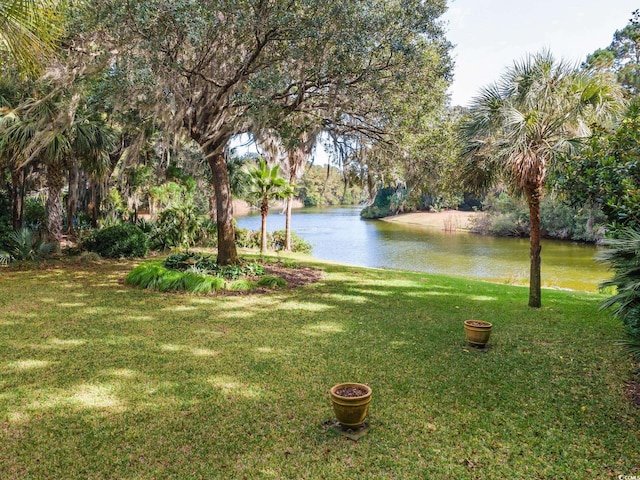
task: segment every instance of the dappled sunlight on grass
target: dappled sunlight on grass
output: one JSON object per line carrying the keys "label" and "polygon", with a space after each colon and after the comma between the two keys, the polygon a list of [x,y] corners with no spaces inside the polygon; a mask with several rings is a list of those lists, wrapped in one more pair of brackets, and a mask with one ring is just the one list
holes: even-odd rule
{"label": "dappled sunlight on grass", "polygon": [[186,352],[196,356],[215,356],[221,353],[217,351],[204,348],[196,348],[183,345],[165,344],[160,347],[163,351],[172,352]]}
{"label": "dappled sunlight on grass", "polygon": [[425,291],[417,291],[405,292],[404,295],[406,296],[419,298],[427,296],[449,296],[454,295],[453,293],[428,290],[423,290]]}
{"label": "dappled sunlight on grass", "polygon": [[309,325],[302,328],[302,333],[313,336],[319,336],[325,334],[331,334],[342,333],[346,330],[339,324],[332,322],[324,322],[313,325]]}
{"label": "dappled sunlight on grass", "polygon": [[220,330],[219,330],[200,329],[195,332],[195,333],[216,337],[221,337],[225,335],[225,331]]}
{"label": "dappled sunlight on grass", "polygon": [[477,295],[469,297],[470,300],[477,301],[498,301],[498,298],[496,297],[488,296]]}
{"label": "dappled sunlight on grass", "polygon": [[48,338],[46,344],[53,347],[74,347],[83,345],[88,342],[83,339],[70,339]]}
{"label": "dappled sunlight on grass", "polygon": [[166,311],[173,311],[177,312],[194,311],[198,309],[196,306],[176,305],[177,306],[166,307],[161,310]]}
{"label": "dappled sunlight on grass", "polygon": [[262,390],[258,387],[249,385],[249,384],[240,382],[232,376],[216,376],[208,379],[209,383],[226,395],[235,396],[251,399],[259,398],[262,394]]}
{"label": "dappled sunlight on grass", "polygon": [[[617,354],[613,344],[620,332],[619,322],[597,309],[603,295],[544,290],[542,310],[527,308],[527,289],[413,273],[324,265],[326,279],[307,288],[254,295],[190,296],[131,289],[113,282],[100,289],[94,284],[123,278],[135,262],[105,262],[90,266],[68,265],[46,279],[36,279],[39,270],[0,277],[0,479],[8,478],[353,478],[531,478],[606,478],[633,471],[638,457],[638,414],[621,392],[630,376],[630,363]],[[322,425],[333,417],[328,391],[335,383],[353,380],[370,384],[374,391],[369,434],[355,444]],[[496,322],[487,352],[466,347],[462,321],[471,317]],[[86,303],[83,307],[59,308],[57,304]],[[70,282],[77,286],[73,291],[59,286]]]}
{"label": "dappled sunlight on grass", "polygon": [[39,302],[46,303],[55,303],[56,301],[56,299],[49,297],[41,297],[37,299]]}
{"label": "dappled sunlight on grass", "polygon": [[101,375],[111,376],[119,378],[127,379],[131,379],[135,378],[139,375],[136,371],[130,369],[126,369],[111,369],[100,372]]}
{"label": "dappled sunlight on grass", "polygon": [[149,322],[154,320],[154,317],[146,315],[127,315],[121,318],[128,321],[143,322]]}
{"label": "dappled sunlight on grass", "polygon": [[86,306],[86,303],[82,303],[78,302],[79,303],[57,303],[57,306],[63,308],[78,308]]}
{"label": "dappled sunlight on grass", "polygon": [[53,389],[33,390],[28,394],[29,403],[21,407],[9,411],[9,418],[14,422],[22,422],[28,420],[30,415],[38,411],[71,409],[104,409],[113,412],[120,412],[124,410],[123,404],[114,394],[114,386],[110,384],[80,384],[67,389]]}
{"label": "dappled sunlight on grass", "polygon": [[215,313],[215,318],[228,319],[248,319],[254,317],[257,313],[250,311],[237,311],[228,311],[220,313]]}
{"label": "dappled sunlight on grass", "polygon": [[276,307],[276,310],[286,311],[301,310],[311,312],[325,311],[330,309],[335,308],[335,306],[318,303],[306,302],[301,301],[297,300],[299,301],[284,302],[280,304]]}
{"label": "dappled sunlight on grass", "polygon": [[43,368],[47,367],[53,363],[49,361],[38,360],[28,359],[26,360],[22,360],[14,361],[6,363],[6,369],[21,371],[19,370],[29,370]]}
{"label": "dappled sunlight on grass", "polygon": [[329,294],[325,296],[325,298],[335,300],[353,303],[363,304],[370,300],[368,297],[355,294],[348,294],[350,293],[343,294],[339,294]]}

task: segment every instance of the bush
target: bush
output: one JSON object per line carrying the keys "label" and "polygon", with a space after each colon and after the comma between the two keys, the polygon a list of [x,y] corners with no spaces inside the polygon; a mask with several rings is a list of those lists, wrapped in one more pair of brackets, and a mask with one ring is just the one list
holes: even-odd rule
{"label": "bush", "polygon": [[258,276],[264,274],[264,269],[258,262],[246,262],[238,265],[218,266],[212,257],[193,252],[185,252],[171,255],[167,258],[163,264],[164,268],[183,272],[188,271],[201,274],[209,274],[221,278],[234,280],[242,276]]}
{"label": "bush", "polygon": [[[311,254],[313,248],[311,244],[303,239],[293,232],[291,232],[291,250],[294,252],[299,252],[307,254]],[[284,250],[285,247],[286,233],[285,229],[272,232],[269,244],[272,249],[277,251]]]}
{"label": "bush", "polygon": [[625,228],[618,232],[620,238],[612,239],[607,242],[610,248],[600,254],[599,259],[608,262],[615,273],[612,279],[602,284],[604,288],[615,288],[617,293],[611,297],[603,304],[602,308],[615,307],[614,314],[622,320],[627,338],[620,342],[636,359],[640,360],[640,230]]}
{"label": "bush", "polygon": [[133,269],[125,279],[127,285],[137,286],[141,288],[154,289],[164,292],[171,291],[183,291],[200,294],[207,294],[213,291],[218,291],[224,289],[225,283],[223,279],[207,275],[199,274],[192,272],[183,272],[168,269],[158,262],[150,262],[141,265]]}
{"label": "bush", "polygon": [[[600,241],[604,235],[605,216],[598,207],[587,207],[577,208],[565,204],[552,195],[543,198],[541,205],[541,218],[542,236],[546,238],[591,242]],[[484,203],[486,214],[479,216],[472,221],[472,231],[483,234],[501,236],[528,236],[530,231],[528,206],[523,199],[515,199],[503,193],[498,196],[491,195],[487,196]]]}
{"label": "bush", "polygon": [[46,243],[37,232],[27,227],[25,227],[9,234],[5,243],[6,251],[0,251],[0,264],[6,264],[12,261],[40,261],[53,252],[56,247],[56,243]]}
{"label": "bush", "polygon": [[103,257],[108,258],[133,257],[143,257],[147,254],[149,246],[149,241],[147,237],[141,229],[134,225],[129,223],[121,223],[99,230],[93,232],[85,242],[84,246],[90,251],[96,252]]}
{"label": "bush", "polygon": [[179,206],[168,208],[162,211],[159,215],[155,230],[151,237],[152,245],[165,249],[171,247],[188,248],[194,245],[199,237],[200,231],[200,220],[193,206],[189,204],[185,204]]}
{"label": "bush", "polygon": [[269,288],[282,288],[287,286],[287,282],[283,279],[279,277],[271,275],[265,275],[257,281],[257,286]]}

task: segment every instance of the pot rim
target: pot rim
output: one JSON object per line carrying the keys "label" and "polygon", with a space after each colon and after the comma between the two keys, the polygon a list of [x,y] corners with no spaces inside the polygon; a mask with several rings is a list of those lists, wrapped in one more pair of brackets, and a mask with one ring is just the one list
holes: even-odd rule
{"label": "pot rim", "polygon": [[[346,382],[344,383],[340,383],[333,386],[330,390],[331,395],[336,397],[336,398],[348,400],[349,399],[362,399],[372,395],[372,389],[368,385],[360,383],[352,382]],[[348,397],[336,394],[336,391],[344,387],[355,387],[364,389],[368,392],[363,395],[355,397]]]}
{"label": "pot rim", "polygon": [[[471,319],[469,320],[465,320],[464,323],[465,326],[473,327],[478,328],[490,328],[492,327],[492,323],[480,320],[477,320]],[[473,322],[481,325],[472,325],[467,322]]]}

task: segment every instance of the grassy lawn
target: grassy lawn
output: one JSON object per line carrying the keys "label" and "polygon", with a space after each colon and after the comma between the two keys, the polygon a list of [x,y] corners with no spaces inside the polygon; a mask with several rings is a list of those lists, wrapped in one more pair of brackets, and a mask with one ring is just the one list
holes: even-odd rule
{"label": "grassy lawn", "polygon": [[[0,479],[300,478],[579,479],[640,475],[640,412],[623,396],[624,382],[630,378],[631,362],[611,344],[621,335],[619,322],[597,310],[603,296],[571,292],[544,291],[542,310],[527,308],[527,289],[430,275],[323,265],[327,275],[322,282],[268,295],[205,297],[140,291],[118,283],[134,266],[131,262],[95,264],[56,264],[37,269],[0,269]],[[356,444],[322,425],[333,417],[327,390],[342,381],[366,382],[373,388],[369,434]],[[463,320],[472,318],[494,322],[488,353],[464,347]]]}

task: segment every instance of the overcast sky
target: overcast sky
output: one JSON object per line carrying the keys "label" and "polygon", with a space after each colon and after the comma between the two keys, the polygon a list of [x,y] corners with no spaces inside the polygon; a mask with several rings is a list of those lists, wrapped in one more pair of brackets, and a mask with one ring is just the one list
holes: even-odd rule
{"label": "overcast sky", "polygon": [[611,42],[614,32],[626,26],[634,10],[640,8],[640,0],[631,0],[450,0],[449,9],[444,18],[448,23],[447,39],[455,45],[452,53],[455,63],[454,81],[450,91],[453,105],[467,105],[470,99],[475,96],[480,88],[497,80],[503,71],[517,59],[521,59],[529,53],[536,53],[547,47],[556,57],[580,63],[594,50],[608,46]]}

